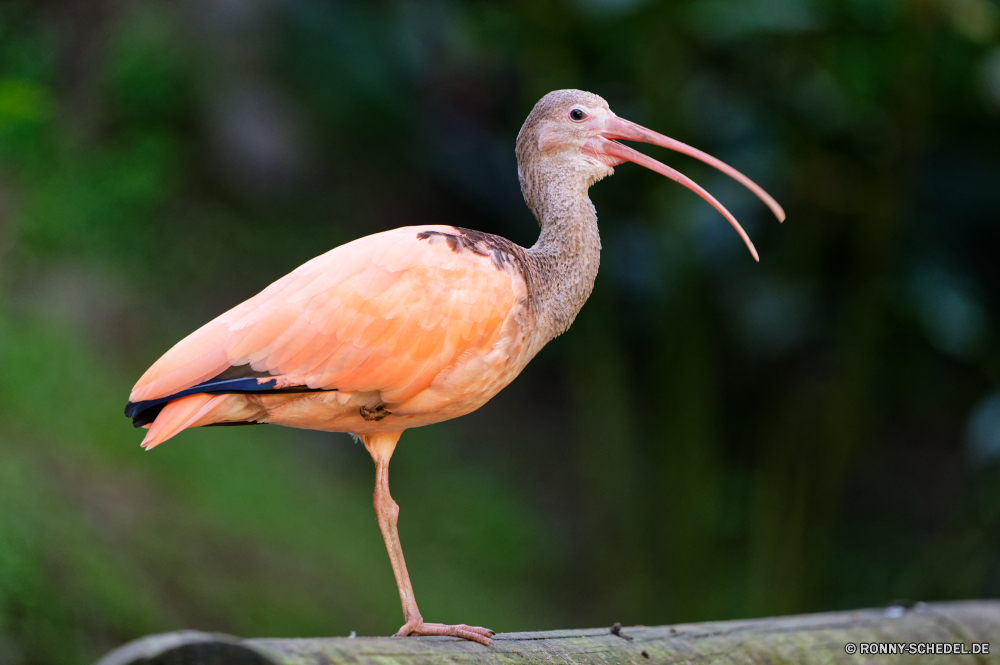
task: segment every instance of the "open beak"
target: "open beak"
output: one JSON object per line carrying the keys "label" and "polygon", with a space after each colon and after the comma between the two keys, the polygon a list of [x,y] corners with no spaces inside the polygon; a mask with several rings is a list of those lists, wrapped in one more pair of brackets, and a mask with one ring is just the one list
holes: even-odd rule
{"label": "open beak", "polygon": [[622,140],[642,142],[656,145],[689,155],[716,168],[744,185],[760,198],[771,210],[780,222],[784,221],[785,213],[779,204],[760,187],[740,172],[710,155],[685,144],[613,115],[609,115],[604,129],[585,144],[584,150],[610,166],[615,166],[628,160],[655,171],[683,185],[696,193],[718,210],[730,223],[740,235],[755,260],[759,261],[758,254],[746,233],[734,217],[723,205],[704,189],[682,174],[664,164],[618,142]]}

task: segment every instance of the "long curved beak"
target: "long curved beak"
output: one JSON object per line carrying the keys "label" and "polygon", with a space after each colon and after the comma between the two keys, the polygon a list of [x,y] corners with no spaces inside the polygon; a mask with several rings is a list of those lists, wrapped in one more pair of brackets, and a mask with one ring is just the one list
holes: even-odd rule
{"label": "long curved beak", "polygon": [[718,210],[731,224],[743,240],[755,260],[759,262],[759,256],[747,234],[732,214],[715,198],[692,180],[668,166],[618,142],[624,140],[648,143],[686,154],[714,167],[733,178],[748,188],[768,206],[780,222],[784,221],[785,213],[779,204],[760,187],[740,172],[721,161],[697,149],[631,122],[611,115],[600,133],[587,141],[584,149],[611,166],[630,161],[655,171],[683,185],[696,193]]}

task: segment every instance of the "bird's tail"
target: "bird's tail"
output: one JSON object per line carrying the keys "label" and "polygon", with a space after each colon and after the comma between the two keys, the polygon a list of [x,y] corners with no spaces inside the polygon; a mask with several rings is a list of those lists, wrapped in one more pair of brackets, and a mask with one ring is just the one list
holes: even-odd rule
{"label": "bird's tail", "polygon": [[196,424],[227,399],[228,395],[212,395],[201,393],[183,397],[169,402],[163,408],[149,427],[148,431],[141,445],[148,450],[171,438],[183,430]]}

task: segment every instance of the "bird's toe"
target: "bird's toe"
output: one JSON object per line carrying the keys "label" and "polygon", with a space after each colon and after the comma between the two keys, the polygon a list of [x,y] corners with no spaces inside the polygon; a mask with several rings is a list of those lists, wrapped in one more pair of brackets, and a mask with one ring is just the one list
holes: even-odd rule
{"label": "bird's toe", "polygon": [[449,625],[437,623],[415,622],[408,622],[397,632],[396,636],[450,636],[476,642],[488,647],[494,643],[488,637],[495,635],[495,631],[486,628],[470,626],[464,624],[454,625]]}

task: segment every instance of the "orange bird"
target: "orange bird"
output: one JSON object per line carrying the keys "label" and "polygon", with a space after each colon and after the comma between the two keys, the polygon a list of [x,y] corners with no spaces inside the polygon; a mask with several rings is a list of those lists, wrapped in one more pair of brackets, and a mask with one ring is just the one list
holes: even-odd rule
{"label": "orange bird", "polygon": [[445,225],[405,227],[361,238],[318,256],[180,341],[145,372],[133,389],[125,412],[136,426],[149,428],[142,444],[147,451],[188,428],[229,423],[262,423],[353,434],[360,438],[376,464],[374,508],[397,583],[405,620],[396,635],[451,635],[488,645],[493,631],[479,627],[425,623],[416,605],[397,532],[398,507],[388,492],[388,463],[403,430],[459,417],[480,407],[513,380],[546,343],[567,330],[591,293],[598,270],[601,247],[595,210],[587,189],[625,161],[637,163],[685,185],[713,205],[735,227],[756,260],[757,252],[736,219],[710,194],[677,171],[618,142],[624,140],[649,143],[690,155],[723,171],[756,193],[781,221],[785,213],[773,199],[741,173],[705,153],[616,116],[602,97],[583,91],[563,90],[549,93],[535,105],[517,136],[516,152],[522,194],[542,229],[533,247],[526,249],[502,237]]}

